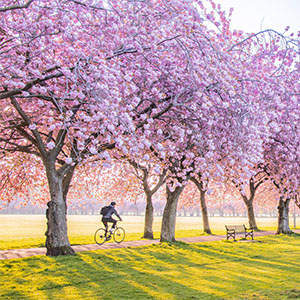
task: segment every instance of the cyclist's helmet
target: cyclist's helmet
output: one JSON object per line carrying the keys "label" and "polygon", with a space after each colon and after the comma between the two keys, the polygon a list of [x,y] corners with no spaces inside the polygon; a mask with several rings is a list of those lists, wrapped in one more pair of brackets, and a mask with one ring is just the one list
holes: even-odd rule
{"label": "cyclist's helmet", "polygon": [[112,201],[114,202],[111,202],[111,205],[114,206],[116,205],[116,202]]}

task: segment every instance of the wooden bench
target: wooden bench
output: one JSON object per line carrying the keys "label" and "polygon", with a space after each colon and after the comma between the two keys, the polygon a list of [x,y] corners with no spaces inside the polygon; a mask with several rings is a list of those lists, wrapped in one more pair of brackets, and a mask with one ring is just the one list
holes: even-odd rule
{"label": "wooden bench", "polygon": [[228,240],[232,237],[236,242],[236,235],[239,234],[244,234],[245,238],[250,237],[251,237],[253,241],[253,229],[249,228],[245,228],[247,227],[244,225],[225,225],[226,231],[227,240]]}

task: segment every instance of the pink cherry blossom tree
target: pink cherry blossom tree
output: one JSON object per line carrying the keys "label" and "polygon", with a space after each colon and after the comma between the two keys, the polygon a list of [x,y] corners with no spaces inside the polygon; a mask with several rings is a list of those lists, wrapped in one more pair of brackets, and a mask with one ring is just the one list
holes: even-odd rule
{"label": "pink cherry blossom tree", "polygon": [[175,224],[177,203],[181,192],[190,177],[197,173],[205,179],[213,176],[222,182],[226,168],[241,170],[241,181],[247,181],[250,177],[249,169],[264,160],[264,143],[270,141],[270,124],[278,128],[281,115],[273,111],[283,105],[287,95],[298,101],[298,88],[292,86],[299,77],[297,72],[292,72],[296,65],[293,49],[297,46],[293,38],[286,38],[268,31],[253,36],[229,30],[229,21],[220,6],[209,0],[205,7],[201,1],[180,0],[164,1],[157,0],[145,1],[99,1],[95,4],[85,0],[48,1],[44,0],[23,1],[17,4],[10,0],[3,0],[0,9],[0,109],[0,148],[7,153],[21,152],[36,156],[42,161],[47,178],[50,194],[47,212],[48,222],[46,244],[48,255],[74,254],[68,239],[66,216],[66,200],[72,178],[77,166],[86,163],[92,156],[104,161],[107,166],[112,164],[114,158],[139,159],[145,152],[149,152],[149,160],[158,159],[163,168],[168,170],[167,200],[162,223],[161,240],[175,241]]}
{"label": "pink cherry blossom tree", "polygon": [[129,163],[135,169],[135,174],[143,188],[146,198],[145,220],[144,225],[144,231],[143,238],[148,238],[153,239],[153,231],[154,211],[154,207],[152,198],[157,191],[165,184],[167,177],[166,175],[167,171],[166,169],[162,170],[160,168],[157,164],[153,168],[150,164],[146,165],[130,159]]}
{"label": "pink cherry blossom tree", "polygon": [[[88,6],[86,2],[72,1],[61,2],[57,1],[47,2],[38,0],[16,7],[9,1],[2,1],[0,28],[1,32],[1,141],[1,150],[13,153],[17,151],[37,155],[42,161],[46,171],[51,199],[48,203],[47,217],[48,223],[46,246],[48,255],[73,254],[67,235],[66,210],[66,198],[75,167],[92,155],[97,155],[109,164],[111,159],[108,150],[112,149],[130,155],[138,153],[139,147],[147,142],[143,132],[144,140],[139,142],[135,130],[147,122],[147,117],[154,119],[168,110],[172,97],[166,96],[155,86],[158,78],[163,73],[156,62],[161,58],[154,54],[152,58],[144,51],[153,52],[151,45],[161,46],[161,51],[171,34],[164,31],[159,19],[169,14],[170,7],[161,7],[156,3],[153,8],[145,3],[117,2],[111,5],[99,1],[98,6]],[[151,24],[147,16],[161,11],[162,15],[155,18]],[[149,36],[147,26],[151,29],[156,40]],[[146,70],[152,75],[145,79]],[[159,102],[155,105],[154,96]],[[141,10],[137,14],[138,5]]]}
{"label": "pink cherry blossom tree", "polygon": [[266,119],[268,125],[261,136],[262,146],[264,149],[264,156],[260,162],[264,167],[265,171],[278,190],[279,194],[279,203],[278,210],[279,214],[278,227],[278,233],[290,232],[288,224],[288,208],[290,199],[296,195],[298,189],[299,175],[298,165],[299,161],[296,149],[298,145],[299,135],[297,124],[299,119],[299,52],[300,46],[299,31],[297,36],[293,33],[288,32],[288,26],[282,34],[271,29],[248,35],[241,34],[241,41],[230,47],[229,52],[234,51],[240,54],[240,57],[248,67],[248,71],[257,70],[257,72],[253,72],[252,80],[245,80],[243,86],[249,90],[248,99],[255,102],[260,101],[261,112],[257,115]]}
{"label": "pink cherry blossom tree", "polygon": [[[163,157],[165,153],[162,141],[166,139],[162,131],[155,134],[154,142],[150,143],[158,120],[172,110],[167,119],[173,120],[183,112],[189,112],[191,116],[198,109],[197,104],[189,108],[194,98],[204,99],[201,91],[207,90],[206,98],[215,98],[209,95],[217,82],[215,66],[219,63],[219,49],[214,49],[210,40],[218,37],[204,25],[197,8],[191,1],[177,1],[167,2],[116,1],[112,2],[98,1],[95,6],[86,1],[54,1],[36,0],[17,5],[12,1],[6,0],[1,3],[0,37],[1,41],[0,99],[1,103],[1,149],[12,154],[17,151],[35,155],[41,159],[47,176],[50,194],[47,212],[48,225],[46,235],[47,255],[74,254],[68,239],[66,216],[66,198],[76,166],[88,160],[90,156],[97,156],[110,165],[113,156],[126,155],[130,157],[138,156],[141,150],[152,145]],[[206,20],[211,16],[203,10]],[[226,94],[230,92],[230,85],[228,81]]]}
{"label": "pink cherry blossom tree", "polygon": [[258,231],[259,229],[256,222],[254,207],[254,201],[256,193],[259,187],[269,179],[269,175],[265,172],[263,164],[258,167],[254,169],[256,170],[253,170],[253,176],[251,176],[246,186],[245,183],[241,183],[239,180],[239,176],[238,172],[236,175],[238,175],[232,181],[234,185],[237,189],[238,190],[247,209],[247,212],[249,227],[253,229],[254,230]]}

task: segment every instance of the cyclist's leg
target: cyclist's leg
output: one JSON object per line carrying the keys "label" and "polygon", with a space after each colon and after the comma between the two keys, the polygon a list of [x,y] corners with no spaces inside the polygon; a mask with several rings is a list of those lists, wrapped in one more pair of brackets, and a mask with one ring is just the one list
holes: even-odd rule
{"label": "cyclist's leg", "polygon": [[106,218],[105,221],[111,223],[112,223],[112,225],[109,231],[111,233],[112,233],[116,226],[117,221],[111,217],[110,218]]}
{"label": "cyclist's leg", "polygon": [[112,228],[115,229],[117,222],[115,219],[111,218],[111,222],[113,223]]}
{"label": "cyclist's leg", "polygon": [[105,228],[105,237],[107,234],[108,228],[107,219],[104,220],[102,217],[102,223],[104,224]]}

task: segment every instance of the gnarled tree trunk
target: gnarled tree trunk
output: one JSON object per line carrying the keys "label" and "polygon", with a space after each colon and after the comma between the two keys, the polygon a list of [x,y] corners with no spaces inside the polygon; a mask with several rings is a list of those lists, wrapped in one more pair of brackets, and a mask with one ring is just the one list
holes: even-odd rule
{"label": "gnarled tree trunk", "polygon": [[288,234],[294,232],[290,229],[289,224],[289,204],[291,199],[289,198],[288,197],[285,201],[283,197],[280,197],[278,209],[278,223],[277,234]]}
{"label": "gnarled tree trunk", "polygon": [[171,242],[175,241],[175,233],[176,217],[177,205],[179,198],[179,197],[183,190],[185,186],[177,187],[176,187],[174,191],[170,191],[169,187],[167,185],[166,189],[167,193],[167,201],[164,209],[162,222],[161,233],[160,241],[162,242],[164,241]]}
{"label": "gnarled tree trunk", "polygon": [[242,198],[247,208],[247,212],[249,225],[252,229],[257,231],[259,230],[257,224],[256,225],[256,220],[255,216],[253,203],[254,197],[254,195],[247,198],[246,196],[242,195]]}
{"label": "gnarled tree trunk", "polygon": [[[50,256],[69,255],[75,253],[70,244],[67,231],[67,223],[66,212],[67,214],[66,197],[67,193],[66,188],[68,190],[71,179],[63,176],[56,171],[54,167],[54,162],[49,161],[46,165],[46,169],[51,200],[47,204],[48,207],[46,211],[47,222],[46,241],[46,248],[47,250],[46,255]],[[70,182],[64,187],[64,177],[68,181]],[[71,172],[73,173],[74,168]]]}

